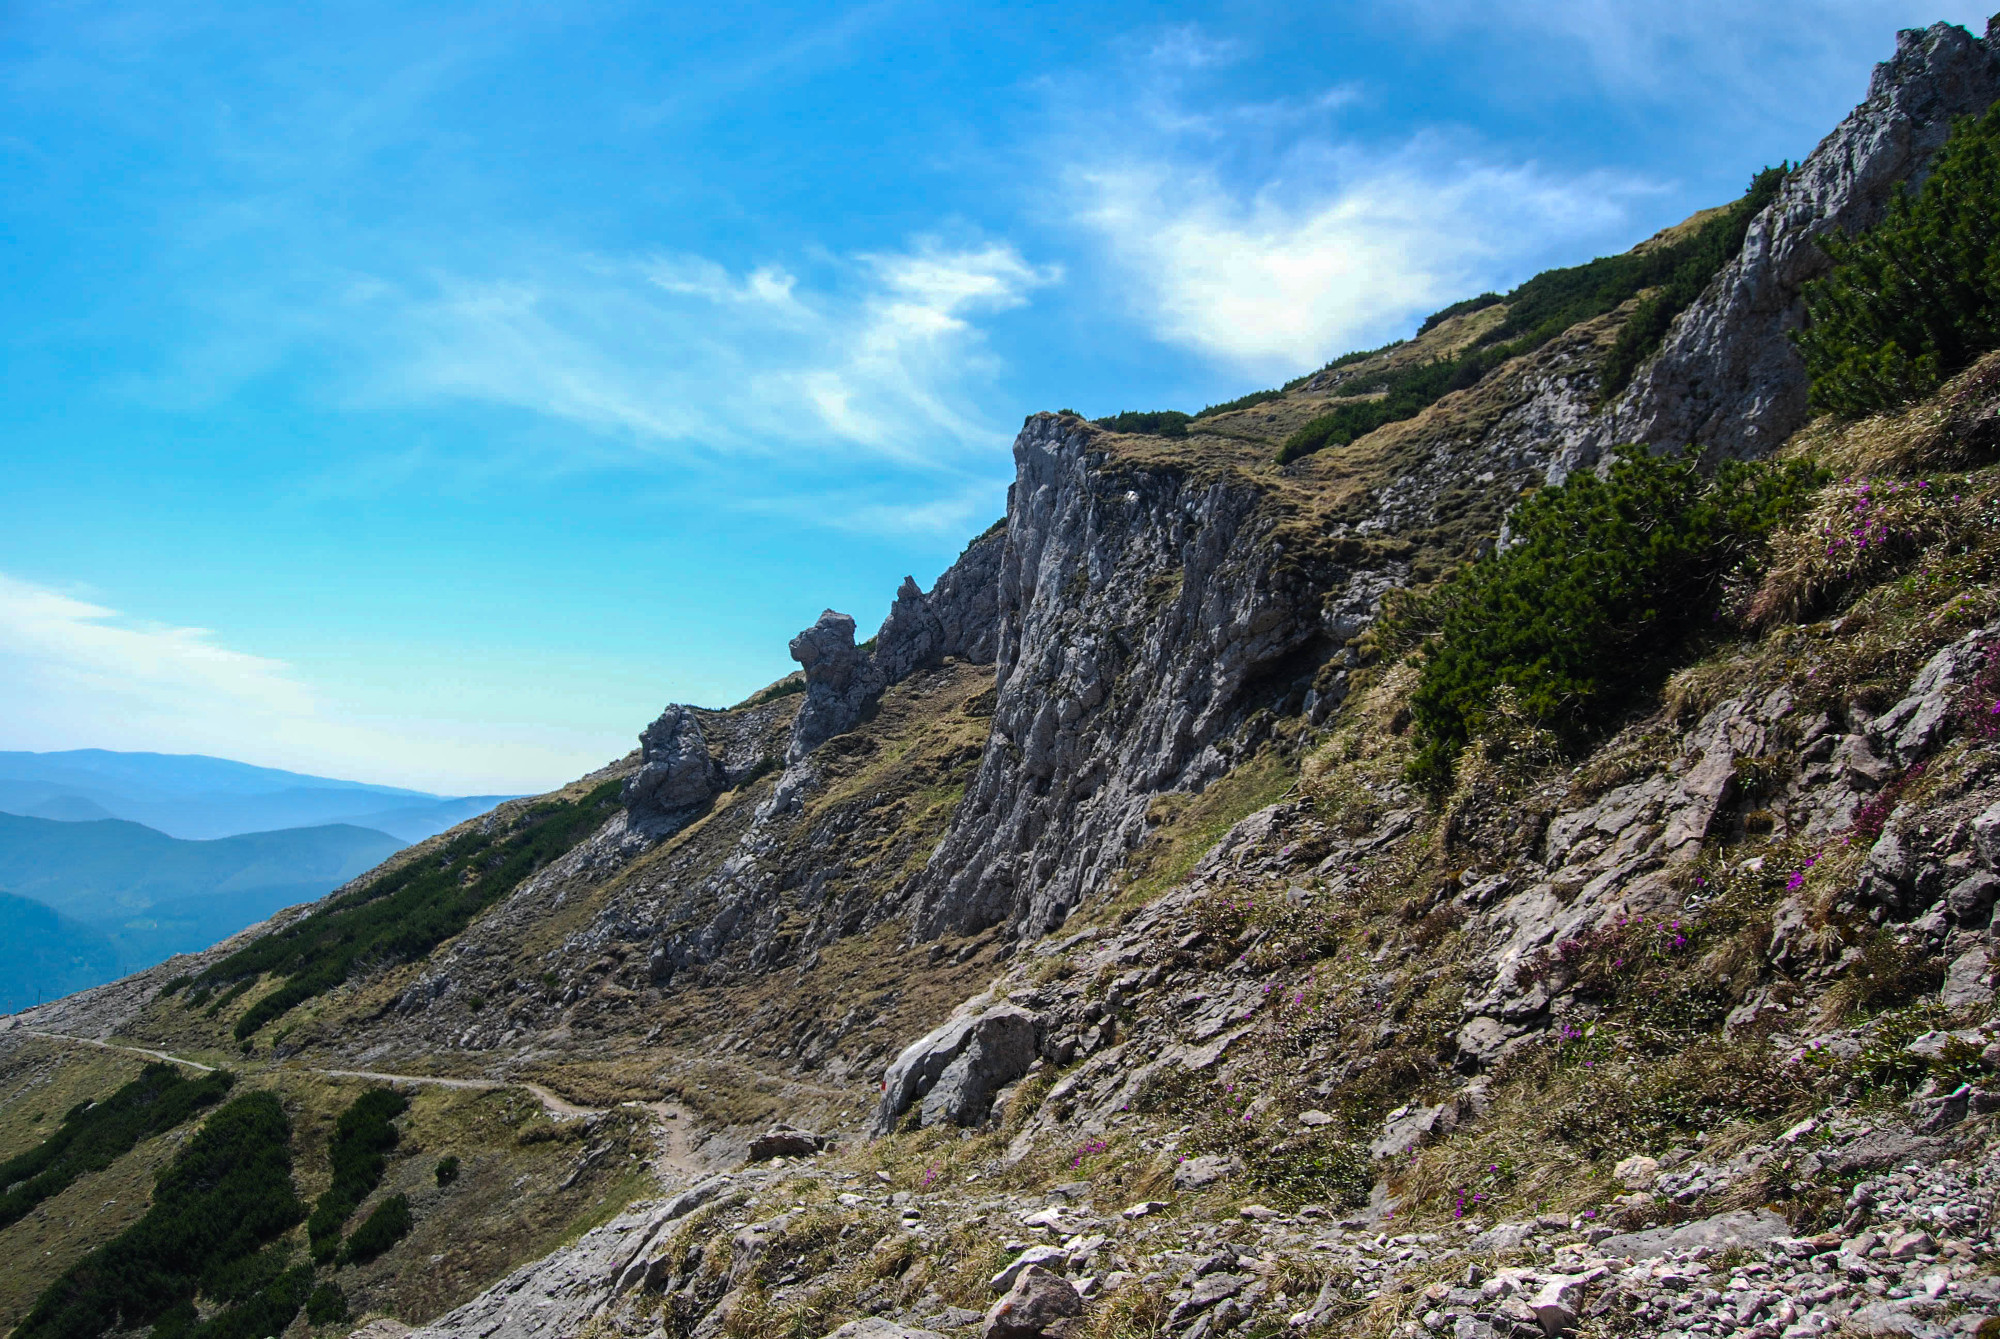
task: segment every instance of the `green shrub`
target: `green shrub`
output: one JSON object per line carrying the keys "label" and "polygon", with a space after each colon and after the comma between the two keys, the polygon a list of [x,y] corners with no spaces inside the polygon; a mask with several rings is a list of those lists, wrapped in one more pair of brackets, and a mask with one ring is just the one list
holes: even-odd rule
{"label": "green shrub", "polygon": [[[94,1339],[113,1330],[136,1330],[152,1324],[157,1339],[178,1339],[196,1329],[195,1295],[242,1292],[261,1272],[236,1269],[306,1217],[291,1180],[290,1125],[276,1096],[253,1092],[219,1107],[157,1179],[151,1205],[137,1223],[72,1266],[49,1286],[14,1332],[17,1339]],[[264,1298],[280,1309],[284,1297],[266,1298],[290,1273],[256,1291],[246,1306]]]}
{"label": "green shrub", "polygon": [[338,1248],[339,1235],[348,1218],[380,1182],[386,1167],[386,1156],[399,1142],[393,1119],[408,1108],[408,1099],[391,1088],[373,1088],[359,1096],[339,1117],[328,1150],[333,1175],[328,1188],[316,1202],[308,1223],[308,1234],[315,1259],[323,1263],[332,1259]]}
{"label": "green shrub", "polygon": [[461,1166],[459,1157],[454,1154],[449,1154],[439,1160],[434,1170],[436,1184],[441,1188],[454,1183],[460,1174]]}
{"label": "green shrub", "polygon": [[189,1078],[174,1064],[154,1063],[103,1101],[81,1103],[66,1113],[59,1128],[33,1148],[0,1164],[0,1229],[17,1222],[45,1200],[62,1191],[82,1175],[105,1169],[144,1138],[175,1128],[198,1111],[222,1099],[234,1082],[228,1071],[216,1071]]}
{"label": "green shrub", "polygon": [[1726,463],[1710,477],[1689,459],[1640,457],[1616,463],[1605,480],[1585,471],[1527,500],[1509,521],[1516,540],[1506,550],[1473,563],[1429,595],[1404,602],[1391,617],[1387,637],[1419,637],[1423,643],[1421,674],[1410,703],[1418,748],[1411,775],[1435,789],[1448,783],[1457,754],[1479,729],[1497,688],[1508,684],[1523,711],[1573,749],[1588,742],[1637,696],[1654,688],[1684,651],[1689,639],[1719,616],[1724,578],[1758,550],[1773,524],[1800,506],[1820,480],[1805,466]]}
{"label": "green shrub", "polygon": [[305,1305],[308,1319],[313,1325],[323,1325],[347,1320],[349,1315],[347,1300],[341,1288],[335,1282],[329,1281],[320,1284],[312,1291]]}
{"label": "green shrub", "polygon": [[1881,225],[1852,237],[1829,233],[1820,242],[1835,264],[1826,275],[1805,287],[1807,322],[1796,338],[1810,375],[1812,407],[1843,416],[1862,416],[1921,398],[1984,352],[2000,346],[2000,103],[1979,118],[1959,121],[1918,194],[1898,190]]}
{"label": "green shrub", "polygon": [[307,1303],[312,1289],[312,1267],[301,1264],[284,1271],[256,1292],[204,1322],[180,1329],[166,1320],[155,1326],[152,1339],[263,1339],[282,1334]]}
{"label": "green shrub", "polygon": [[1177,438],[1186,437],[1186,426],[1194,417],[1181,411],[1125,411],[1116,415],[1094,420],[1095,425],[1117,432]]}
{"label": "green shrub", "polygon": [[610,780],[577,800],[548,802],[531,807],[511,830],[466,833],[433,855],[414,860],[273,933],[262,937],[200,973],[196,993],[230,982],[237,994],[264,972],[287,978],[282,986],[256,1001],[235,1024],[234,1035],[242,1040],[305,1001],[334,988],[361,967],[419,960],[538,870],[582,841],[618,808],[622,782]]}
{"label": "green shrub", "polygon": [[411,1231],[413,1221],[407,1196],[398,1192],[385,1198],[350,1236],[343,1252],[345,1262],[355,1264],[365,1263],[381,1255]]}

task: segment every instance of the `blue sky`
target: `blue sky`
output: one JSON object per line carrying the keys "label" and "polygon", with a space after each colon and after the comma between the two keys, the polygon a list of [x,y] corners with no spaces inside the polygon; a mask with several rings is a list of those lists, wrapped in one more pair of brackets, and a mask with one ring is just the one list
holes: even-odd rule
{"label": "blue sky", "polygon": [[873,628],[905,572],[927,585],[1004,506],[1012,432],[1037,409],[1201,408],[1400,335],[1443,303],[1612,250],[1738,193],[1757,167],[1802,155],[1859,99],[1898,27],[1946,19],[1984,28],[1979,5],[1874,0],[1805,5],[1437,0],[1319,5],[774,5],[64,4],[0,3],[0,750],[96,747],[191,752],[455,793],[545,789],[621,753],[666,701],[726,705],[790,669],[785,640],[830,606]]}

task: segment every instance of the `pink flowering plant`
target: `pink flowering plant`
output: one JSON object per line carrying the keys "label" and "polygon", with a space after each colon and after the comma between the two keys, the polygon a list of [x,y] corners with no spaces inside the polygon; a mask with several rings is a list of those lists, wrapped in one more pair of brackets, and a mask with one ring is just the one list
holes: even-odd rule
{"label": "pink flowering plant", "polygon": [[1868,587],[1918,565],[1933,551],[1963,535],[1975,518],[1965,479],[1956,476],[1904,479],[1855,475],[1827,485],[1805,516],[1772,536],[1766,575],[1750,600],[1744,618],[1753,625],[1799,620],[1830,606],[1839,596]]}

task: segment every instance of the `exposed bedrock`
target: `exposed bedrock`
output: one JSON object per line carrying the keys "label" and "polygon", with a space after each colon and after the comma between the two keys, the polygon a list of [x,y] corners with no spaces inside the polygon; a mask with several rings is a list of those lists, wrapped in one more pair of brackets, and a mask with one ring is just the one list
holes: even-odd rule
{"label": "exposed bedrock", "polygon": [[[1625,393],[1602,414],[1562,414],[1552,407],[1542,417],[1571,424],[1549,470],[1553,479],[1593,462],[1610,445],[1635,441],[1670,450],[1691,443],[1732,455],[1753,457],[1773,450],[1809,419],[1806,369],[1789,335],[1803,323],[1802,287],[1831,265],[1816,239],[1831,229],[1854,231],[1879,223],[1899,182],[1918,184],[1955,118],[1982,112],[2000,96],[2000,23],[1996,18],[1982,41],[1950,23],[1902,31],[1893,58],[1876,66],[1867,98],[1802,162],[1770,205],[1752,222],[1741,253],[1674,324],[1659,354],[1640,370]],[[1594,394],[1594,388],[1567,382],[1549,389],[1570,400]]]}
{"label": "exposed bedrock", "polygon": [[830,609],[789,643],[790,655],[802,666],[806,679],[805,700],[794,720],[786,763],[796,765],[827,739],[849,731],[862,720],[884,690],[951,657],[977,664],[992,662],[998,625],[997,584],[1003,533],[998,528],[974,541],[927,595],[907,576],[871,648],[856,646],[854,618]]}
{"label": "exposed bedrock", "polygon": [[622,797],[635,822],[662,822],[705,805],[726,786],[723,769],[710,754],[708,742],[695,709],[672,703],[640,736],[642,767],[625,782]]}
{"label": "exposed bedrock", "polygon": [[885,681],[868,654],[854,643],[855,622],[850,616],[827,609],[815,624],[798,634],[789,644],[790,655],[802,666],[806,679],[805,699],[796,716],[786,762],[797,763],[827,739],[850,730],[885,687]]}
{"label": "exposed bedrock", "polygon": [[1165,790],[1198,788],[1228,769],[1225,735],[1240,723],[1257,688],[1304,697],[1307,675],[1333,644],[1320,605],[1340,573],[1274,539],[1279,517],[1265,491],[1241,477],[1203,480],[1178,467],[1122,463],[1091,447],[1096,431],[1073,417],[1043,414],[1030,419],[1015,443],[1017,474],[998,580],[997,702],[985,757],[950,830],[918,878],[917,933],[969,932],[1007,920],[1026,934],[1046,932],[1118,865],[1141,835],[1149,800]]}

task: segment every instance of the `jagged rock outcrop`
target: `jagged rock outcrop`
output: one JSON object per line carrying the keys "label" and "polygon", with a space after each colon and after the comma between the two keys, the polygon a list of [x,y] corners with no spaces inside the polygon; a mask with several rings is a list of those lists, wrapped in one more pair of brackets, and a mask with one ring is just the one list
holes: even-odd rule
{"label": "jagged rock outcrop", "polygon": [[900,683],[917,670],[939,664],[947,655],[976,665],[993,662],[999,624],[998,587],[1005,532],[1002,525],[977,538],[926,594],[907,576],[879,633],[873,658],[886,684]]}
{"label": "jagged rock outcrop", "polygon": [[[1196,788],[1227,770],[1223,736],[1240,721],[1251,685],[1305,650],[1329,650],[1319,602],[1337,576],[1269,541],[1276,522],[1265,494],[1247,481],[1202,478],[1179,468],[1125,466],[1093,445],[1096,430],[1074,417],[1044,414],[1031,418],[1015,442],[1017,476],[999,579],[1001,621],[996,666],[997,700],[988,750],[950,832],[920,877],[917,932],[927,936],[1011,921],[1028,934],[1048,931],[1120,861],[1141,831],[1151,797],[1174,788]],[[1300,704],[1319,655],[1296,665]]]}
{"label": "jagged rock outcrop", "polygon": [[726,787],[723,769],[712,756],[699,718],[694,709],[673,703],[640,735],[642,767],[625,782],[622,797],[634,821],[660,821],[698,809]]}
{"label": "jagged rock outcrop", "polygon": [[1742,250],[1672,328],[1662,348],[1606,413],[1577,421],[1551,468],[1552,478],[1589,463],[1614,443],[1639,442],[1674,450],[1690,442],[1728,454],[1749,457],[1771,452],[1809,419],[1805,367],[1789,335],[1803,323],[1802,285],[1824,273],[1830,263],[1815,240],[1830,229],[1856,231],[1880,221],[1899,183],[1920,183],[1927,163],[1948,136],[1954,118],[1982,112],[2000,96],[2000,16],[1981,41],[1952,23],[1900,32],[1893,57],[1876,67],[1867,98],[1800,164],[1772,203],[1752,222]]}
{"label": "jagged rock outcrop", "polygon": [[[856,646],[854,622],[850,616],[827,609],[816,623],[793,639],[788,650],[805,671],[806,695],[795,720],[786,762],[796,766],[828,739],[853,729],[884,690],[950,657],[976,664],[991,663],[998,629],[998,579],[1005,529],[997,528],[975,540],[926,595],[910,576],[905,578],[871,650]],[[792,777],[787,790],[794,793],[806,778]]]}
{"label": "jagged rock outcrop", "polygon": [[827,739],[852,729],[887,684],[867,652],[858,648],[854,640],[855,622],[850,616],[827,609],[815,624],[798,634],[789,644],[790,655],[802,666],[806,679],[806,693],[794,721],[787,763],[798,763]]}

